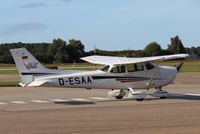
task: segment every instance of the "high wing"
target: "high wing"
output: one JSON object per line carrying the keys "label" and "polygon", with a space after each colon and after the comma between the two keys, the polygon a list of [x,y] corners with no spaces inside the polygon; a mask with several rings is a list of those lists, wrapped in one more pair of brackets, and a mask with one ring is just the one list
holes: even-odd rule
{"label": "high wing", "polygon": [[113,65],[130,64],[146,62],[151,62],[167,60],[176,59],[185,58],[190,55],[186,54],[176,54],[174,55],[157,56],[150,57],[136,58],[119,57],[109,56],[103,56],[95,55],[81,58],[81,59],[90,63],[96,64],[109,65]]}

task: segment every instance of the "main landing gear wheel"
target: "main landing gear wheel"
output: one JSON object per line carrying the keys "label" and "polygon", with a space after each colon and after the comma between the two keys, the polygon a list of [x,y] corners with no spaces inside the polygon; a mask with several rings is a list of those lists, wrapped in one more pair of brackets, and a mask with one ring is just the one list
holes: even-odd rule
{"label": "main landing gear wheel", "polygon": [[118,99],[122,99],[124,97],[122,96],[117,96],[114,98]]}
{"label": "main landing gear wheel", "polygon": [[108,92],[108,96],[111,97],[115,97],[117,99],[121,99],[126,95],[127,91],[123,89],[119,89],[121,90],[118,89],[117,90],[113,90]]}
{"label": "main landing gear wheel", "polygon": [[162,96],[162,97],[159,98],[161,99],[166,99],[166,96]]}
{"label": "main landing gear wheel", "polygon": [[138,101],[142,101],[146,98],[147,94],[143,91],[134,91],[132,90],[130,94],[129,92],[128,98],[137,100]]}
{"label": "main landing gear wheel", "polygon": [[121,89],[119,95],[114,97],[117,99],[121,99],[125,96],[127,92],[125,90]]}
{"label": "main landing gear wheel", "polygon": [[145,99],[143,98],[139,99],[135,99],[138,101],[143,101]]}

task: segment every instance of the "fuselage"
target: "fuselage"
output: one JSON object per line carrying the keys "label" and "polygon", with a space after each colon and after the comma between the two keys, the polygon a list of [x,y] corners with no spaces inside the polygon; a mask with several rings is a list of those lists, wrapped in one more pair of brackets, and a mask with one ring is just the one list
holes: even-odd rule
{"label": "fuselage", "polygon": [[135,70],[131,70],[129,66],[118,66],[117,67],[121,68],[122,69],[118,72],[115,70],[116,66],[109,66],[105,66],[104,68],[94,71],[75,72],[75,73],[59,75],[42,78],[43,77],[36,79],[40,81],[47,79],[51,81],[49,84],[53,86],[57,86],[73,88],[88,88],[109,89],[130,89],[128,88],[137,89],[145,89],[150,88],[161,87],[165,86],[169,84],[175,79],[177,71],[175,67],[163,66],[158,66],[151,64],[153,66],[149,67],[147,65],[143,64],[143,68],[141,69]]}

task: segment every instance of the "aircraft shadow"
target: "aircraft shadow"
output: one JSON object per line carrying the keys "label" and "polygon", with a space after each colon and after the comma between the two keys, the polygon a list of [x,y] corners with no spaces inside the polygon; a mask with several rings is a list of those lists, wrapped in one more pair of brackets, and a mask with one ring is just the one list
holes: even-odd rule
{"label": "aircraft shadow", "polygon": [[[200,94],[196,94],[182,93],[168,93],[168,95],[166,99],[175,99],[190,100],[200,100]],[[147,94],[150,96],[152,96],[152,97],[144,99],[147,100],[154,100],[159,99],[161,98],[155,97],[154,96],[153,98],[153,94]]]}
{"label": "aircraft shadow", "polygon": [[[74,101],[75,100],[67,101],[60,101],[54,102],[55,104],[70,105],[93,105],[97,103],[95,102],[110,102],[125,101],[132,101],[135,99],[125,98],[123,99],[118,100],[114,99],[103,100],[95,101],[76,101],[78,100]],[[169,93],[166,99],[175,99],[190,100],[196,100],[196,101],[200,100],[200,94],[195,94],[179,93]],[[153,97],[153,94],[149,94],[147,95],[151,97],[149,97],[145,98],[145,101],[158,100],[159,100],[161,99],[157,97]]]}
{"label": "aircraft shadow", "polygon": [[200,100],[200,95],[198,94],[192,94],[178,93],[169,93],[169,97],[168,95],[167,99],[177,99],[190,100]]}
{"label": "aircraft shadow", "polygon": [[89,101],[65,101],[59,102],[60,101],[56,102],[53,103],[57,104],[70,105],[86,105],[97,104],[95,102]]}
{"label": "aircraft shadow", "polygon": [[[196,100],[196,101],[200,100],[200,94],[194,94],[180,93],[169,93],[166,99],[175,99],[190,100]],[[97,101],[100,102],[107,102],[122,101],[132,101],[136,99],[125,98],[123,99],[119,100],[111,99],[113,100],[109,100]],[[158,97],[153,97],[153,94],[149,94],[147,95],[151,97],[144,98],[146,99],[144,101],[159,100],[161,99]]]}
{"label": "aircraft shadow", "polygon": [[116,100],[116,99],[101,100],[95,101],[76,101],[72,100],[68,101],[55,101],[54,104],[58,104],[69,105],[89,105],[96,104],[98,102],[109,102],[124,101],[132,101],[132,99],[125,98],[125,99]]}

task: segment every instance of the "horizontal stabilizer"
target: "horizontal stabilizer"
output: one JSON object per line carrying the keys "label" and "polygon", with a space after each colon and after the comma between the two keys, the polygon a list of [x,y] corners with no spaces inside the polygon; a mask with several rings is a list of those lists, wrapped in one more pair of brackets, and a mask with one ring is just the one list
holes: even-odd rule
{"label": "horizontal stabilizer", "polygon": [[22,87],[26,87],[26,85],[20,82],[19,85]]}
{"label": "horizontal stabilizer", "polygon": [[48,80],[42,80],[38,81],[36,80],[34,81],[28,85],[26,86],[29,87],[35,87],[40,86],[48,82]]}

